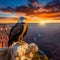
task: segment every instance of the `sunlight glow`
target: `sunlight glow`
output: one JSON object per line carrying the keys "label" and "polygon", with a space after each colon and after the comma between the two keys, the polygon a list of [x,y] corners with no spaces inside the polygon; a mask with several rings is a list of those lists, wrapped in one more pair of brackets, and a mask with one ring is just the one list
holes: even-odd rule
{"label": "sunlight glow", "polygon": [[40,21],[39,25],[40,24],[42,26],[46,26],[46,23],[44,21]]}
{"label": "sunlight glow", "polygon": [[[49,20],[42,19],[35,17],[29,17],[25,19],[24,22],[29,23],[40,23],[40,25],[44,25],[52,23],[60,23],[60,20],[56,20],[52,19],[51,20],[47,19]],[[8,18],[0,18],[0,23],[18,23],[18,18],[12,18],[6,17]],[[2,20],[2,21],[1,22],[1,20]]]}

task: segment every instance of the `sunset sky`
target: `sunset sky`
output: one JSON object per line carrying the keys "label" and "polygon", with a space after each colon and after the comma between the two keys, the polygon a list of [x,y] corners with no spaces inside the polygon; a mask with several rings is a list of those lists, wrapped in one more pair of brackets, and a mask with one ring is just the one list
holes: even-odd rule
{"label": "sunset sky", "polygon": [[[56,21],[60,22],[57,20],[60,20],[60,0],[0,0],[0,21],[2,16],[3,18],[8,17],[17,18],[17,19],[21,16],[25,16],[29,22],[30,19],[32,21],[30,22],[35,22],[41,20],[39,21],[43,20],[47,21],[47,20],[51,21],[49,20],[53,21],[53,19],[56,23]],[[32,20],[31,18],[32,16]]]}

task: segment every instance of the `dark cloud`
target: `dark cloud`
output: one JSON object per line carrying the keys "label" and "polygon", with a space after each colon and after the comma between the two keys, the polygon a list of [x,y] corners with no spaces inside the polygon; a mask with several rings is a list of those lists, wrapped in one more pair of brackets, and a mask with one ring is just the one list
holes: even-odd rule
{"label": "dark cloud", "polygon": [[[32,4],[29,3],[28,6],[18,6],[15,8],[9,7],[1,9],[0,10],[4,11],[8,11],[13,12],[11,11],[19,12],[23,12],[28,13],[29,10],[30,13],[34,13],[34,11],[36,11],[40,10],[39,12],[41,13],[42,12],[46,13],[45,12],[51,13],[52,12],[56,12],[60,11],[60,4],[59,0],[55,0],[51,2],[47,3],[45,7],[41,7],[44,5],[39,4],[38,1],[39,0],[30,0],[28,1],[32,3]],[[43,9],[41,10],[40,8],[41,8]],[[35,2],[33,3],[31,2]]]}
{"label": "dark cloud", "polygon": [[28,0],[30,3],[37,2],[39,1],[37,0]]}
{"label": "dark cloud", "polygon": [[43,8],[47,9],[51,9],[53,11],[60,11],[60,1],[58,0],[52,0],[51,2],[47,3],[47,5]]}
{"label": "dark cloud", "polygon": [[14,8],[10,7],[6,7],[8,8],[1,8],[0,11],[6,12],[10,12],[14,11]]}

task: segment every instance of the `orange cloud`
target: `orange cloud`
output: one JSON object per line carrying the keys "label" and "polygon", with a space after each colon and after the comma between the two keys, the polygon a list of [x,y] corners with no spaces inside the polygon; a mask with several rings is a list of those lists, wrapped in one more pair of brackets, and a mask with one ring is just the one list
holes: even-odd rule
{"label": "orange cloud", "polygon": [[[56,20],[56,19],[59,19],[60,20],[60,12],[56,12],[56,13],[43,13],[38,16],[43,19],[45,18],[45,19],[51,19],[51,18],[53,19]],[[55,18],[57,18],[55,19]]]}

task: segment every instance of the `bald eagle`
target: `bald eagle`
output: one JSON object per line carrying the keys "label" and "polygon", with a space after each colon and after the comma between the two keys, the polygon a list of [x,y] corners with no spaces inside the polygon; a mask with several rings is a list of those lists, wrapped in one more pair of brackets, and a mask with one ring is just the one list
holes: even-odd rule
{"label": "bald eagle", "polygon": [[28,28],[27,23],[23,22],[21,22],[23,19],[24,18],[20,18],[21,21],[20,21],[15,25],[14,25],[10,31],[9,37],[8,46],[11,46],[13,42],[17,42],[19,38],[20,40],[26,35]]}

